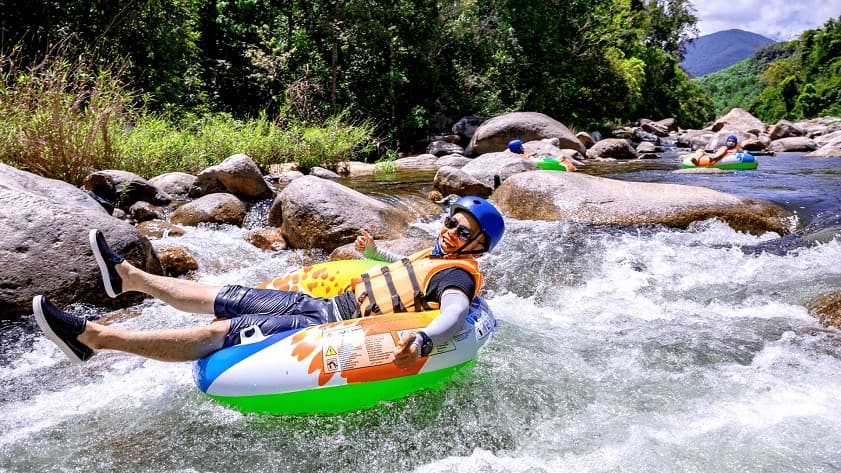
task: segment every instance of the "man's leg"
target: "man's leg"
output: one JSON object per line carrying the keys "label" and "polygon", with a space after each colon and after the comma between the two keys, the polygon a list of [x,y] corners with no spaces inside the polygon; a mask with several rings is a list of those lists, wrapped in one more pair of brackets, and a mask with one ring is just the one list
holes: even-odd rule
{"label": "man's leg", "polygon": [[115,266],[117,272],[122,280],[124,291],[138,291],[152,296],[181,311],[193,313],[214,314],[214,300],[222,286],[209,285],[193,281],[149,274],[125,261]]}
{"label": "man's leg", "polygon": [[215,297],[221,286],[208,285],[192,281],[149,274],[133,266],[109,247],[102,233],[95,229],[90,231],[89,238],[92,251],[101,272],[104,287],[109,296],[116,297],[126,291],[138,291],[155,297],[181,311],[196,313],[213,314]]}
{"label": "man's leg", "polygon": [[95,350],[109,349],[131,353],[145,357],[165,361],[187,361],[199,359],[222,348],[230,323],[229,319],[220,319],[206,326],[178,329],[139,331],[130,331],[89,322],[83,333],[78,336],[78,341]]}
{"label": "man's leg", "polygon": [[75,363],[85,361],[93,355],[93,350],[108,349],[122,351],[165,361],[184,361],[198,359],[222,348],[230,325],[230,319],[217,320],[207,326],[179,329],[143,331],[130,331],[91,322],[60,310],[50,303],[44,295],[33,298],[33,306],[36,322],[48,338],[52,341]]}

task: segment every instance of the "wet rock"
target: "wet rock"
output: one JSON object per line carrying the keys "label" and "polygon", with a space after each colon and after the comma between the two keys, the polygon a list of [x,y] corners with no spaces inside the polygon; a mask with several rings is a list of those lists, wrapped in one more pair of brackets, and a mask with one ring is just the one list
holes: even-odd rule
{"label": "wet rock", "polygon": [[319,166],[311,167],[310,175],[324,179],[339,179],[341,176],[337,173],[325,168]]}
{"label": "wet rock", "polygon": [[256,247],[268,251],[281,251],[287,249],[288,245],[279,228],[275,227],[268,227],[253,230],[248,232],[244,235],[244,239]]}
{"label": "wet rock", "polygon": [[412,156],[396,159],[395,163],[399,171],[422,170],[436,170],[440,167],[437,163],[439,158],[432,154],[421,154],[419,155]]}
{"label": "wet rock", "polygon": [[0,163],[0,226],[3,230],[0,245],[0,317],[11,317],[32,313],[31,299],[37,294],[46,294],[59,308],[78,302],[110,307],[121,307],[139,302],[143,297],[131,293],[112,300],[104,291],[99,270],[91,251],[88,240],[89,230],[95,228],[102,230],[111,246],[133,264],[154,274],[162,274],[160,263],[149,240],[128,223],[110,216],[87,192],[65,182],[41,177]]}
{"label": "wet rock", "polygon": [[787,120],[779,120],[776,124],[770,127],[768,135],[772,141],[784,138],[804,136],[806,133],[804,129],[793,123]]}
{"label": "wet rock", "polygon": [[92,173],[84,178],[83,187],[118,208],[125,210],[138,201],[144,201],[156,205],[167,205],[172,201],[172,197],[145,179],[133,173],[119,170],[105,170]]}
{"label": "wet rock", "polygon": [[570,130],[560,122],[544,114],[535,112],[517,112],[497,116],[485,122],[478,128],[473,136],[465,154],[469,156],[478,156],[488,153],[500,152],[506,149],[508,142],[514,139],[519,139],[525,142],[547,138],[555,138],[559,140],[557,147],[575,149],[583,154],[587,151],[582,144]]}
{"label": "wet rock", "polygon": [[771,142],[768,148],[773,151],[778,152],[790,152],[813,151],[817,149],[817,145],[812,139],[805,137],[794,137],[790,138],[783,138]]}
{"label": "wet rock", "polygon": [[818,318],[820,324],[827,327],[832,327],[841,329],[841,292],[836,291],[825,294],[806,303],[806,307],[810,314]]}
{"label": "wet rock", "polygon": [[742,247],[742,251],[748,254],[754,254],[765,252],[782,256],[799,248],[810,247],[831,242],[841,236],[841,215],[830,213],[822,213],[815,216],[811,222],[803,228],[787,235],[752,246]]}
{"label": "wet rock", "polygon": [[337,164],[336,171],[339,175],[351,177],[364,176],[368,176],[373,175],[376,171],[376,165],[357,161],[342,161]]}
{"label": "wet rock", "polygon": [[587,149],[591,147],[595,144],[596,140],[592,136],[590,133],[584,132],[578,132],[575,136],[583,146]]}
{"label": "wet rock", "polygon": [[134,203],[129,209],[128,212],[129,217],[136,222],[142,222],[156,219],[160,220],[164,220],[164,212],[162,208],[143,201]]}
{"label": "wet rock", "polygon": [[434,141],[429,144],[426,150],[427,154],[431,154],[437,157],[453,154],[461,154],[465,151],[462,147],[457,144],[449,142],[443,141]]}
{"label": "wet rock", "polygon": [[214,193],[229,193],[244,199],[255,200],[270,198],[274,196],[274,191],[263,178],[260,170],[250,157],[244,154],[236,154],[227,158],[220,164],[206,168],[197,175],[196,180],[189,192],[189,196],[195,198],[204,196]]}
{"label": "wet rock", "polygon": [[439,169],[434,178],[434,186],[444,195],[452,194],[465,195],[474,195],[482,197],[486,197],[491,195],[493,188],[460,169],[452,167],[446,166]]}
{"label": "wet rock", "polygon": [[149,221],[141,222],[136,227],[140,233],[149,238],[158,238],[183,236],[185,232],[183,228],[165,221],[159,220],[151,220]]}
{"label": "wet rock", "polygon": [[657,224],[678,228],[687,228],[692,222],[718,218],[737,230],[759,235],[769,231],[784,235],[788,233],[788,214],[782,208],[771,203],[747,199],[700,187],[642,182],[626,182],[578,173],[525,172],[511,176],[492,194],[491,199],[505,215],[518,219],[557,220],[577,221],[592,224],[622,225]]}
{"label": "wet rock", "polygon": [[812,158],[817,157],[841,157],[841,137],[836,139],[825,144],[816,150],[811,152],[804,155],[804,157]]}
{"label": "wet rock", "polygon": [[175,277],[187,274],[198,269],[198,264],[195,258],[184,249],[179,247],[168,247],[157,250],[162,265],[167,275]]}
{"label": "wet rock", "polygon": [[[433,241],[425,238],[415,238],[407,237],[390,240],[376,240],[377,247],[393,254],[407,256],[422,250],[429,248],[433,245]],[[331,252],[329,260],[333,261],[335,260],[358,259],[363,257],[362,253],[355,249],[355,245],[352,243],[337,248]]]}
{"label": "wet rock", "polygon": [[355,241],[360,229],[365,228],[376,238],[392,239],[403,235],[412,217],[408,213],[332,181],[310,176],[305,176],[290,183],[276,198],[269,212],[268,220],[270,225],[279,227],[290,248],[319,248],[331,251],[339,246]]}
{"label": "wet rock", "polygon": [[174,198],[184,200],[188,197],[190,188],[195,184],[196,176],[182,172],[170,172],[152,178],[148,181],[153,185]]}
{"label": "wet rock", "polygon": [[511,176],[523,172],[537,170],[537,165],[531,160],[510,152],[506,150],[502,152],[484,154],[474,159],[469,163],[460,169],[464,172],[471,176],[486,186],[494,189]]}
{"label": "wet rock", "polygon": [[600,141],[587,151],[587,158],[596,160],[607,159],[616,159],[625,160],[638,158],[637,152],[631,145],[629,141],[625,139],[613,138],[609,138]]}
{"label": "wet rock", "polygon": [[235,195],[224,193],[213,193],[187,203],[179,207],[170,217],[171,222],[178,225],[196,226],[201,223],[222,224],[241,226],[246,214],[246,207]]}

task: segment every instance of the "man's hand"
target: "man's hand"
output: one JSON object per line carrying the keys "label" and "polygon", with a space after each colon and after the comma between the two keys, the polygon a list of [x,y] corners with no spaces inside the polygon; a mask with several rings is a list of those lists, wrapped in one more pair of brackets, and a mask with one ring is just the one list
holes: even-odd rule
{"label": "man's hand", "polygon": [[355,247],[358,251],[363,252],[368,245],[373,245],[374,241],[373,237],[364,229],[360,229],[360,234],[355,241]]}
{"label": "man's hand", "polygon": [[418,348],[415,342],[416,336],[415,332],[411,332],[404,334],[395,349],[393,362],[400,368],[407,369],[414,367],[419,358]]}

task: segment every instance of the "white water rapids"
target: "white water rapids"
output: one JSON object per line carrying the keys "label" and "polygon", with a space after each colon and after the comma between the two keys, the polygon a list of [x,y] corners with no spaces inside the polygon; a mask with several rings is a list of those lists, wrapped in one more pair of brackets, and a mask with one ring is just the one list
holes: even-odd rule
{"label": "white water rapids", "polygon": [[[740,234],[721,222],[707,221],[682,231],[657,227],[615,229],[563,223],[507,220],[507,234],[495,253],[480,260],[486,273],[486,296],[501,326],[469,372],[438,391],[423,391],[374,409],[337,416],[289,418],[239,414],[203,396],[193,384],[190,364],[151,361],[113,352],[103,352],[81,366],[72,366],[29,320],[5,330],[0,368],[0,472],[223,472],[330,471],[507,472],[810,472],[841,471],[841,331],[822,328],[802,305],[812,297],[841,288],[841,243],[837,240],[780,254],[742,251],[777,237]],[[199,259],[202,282],[253,284],[325,257],[321,254],[290,251],[271,254],[254,248],[242,240],[243,229],[227,228],[222,230],[194,229],[182,237],[154,241],[155,246],[182,245]],[[130,328],[148,329],[208,323],[210,316],[181,313],[152,300],[130,309],[109,313],[94,307],[74,306],[75,312]],[[416,223],[413,233],[430,236],[441,220]]]}

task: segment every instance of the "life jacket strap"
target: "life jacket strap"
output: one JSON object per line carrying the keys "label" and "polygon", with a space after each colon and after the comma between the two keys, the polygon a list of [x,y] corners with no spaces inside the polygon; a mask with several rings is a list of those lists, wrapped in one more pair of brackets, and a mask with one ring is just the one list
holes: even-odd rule
{"label": "life jacket strap", "polygon": [[400,298],[393,281],[393,278],[388,267],[383,267],[381,271],[385,280],[391,296],[391,301],[393,309],[395,313],[405,312],[407,311]]}
{"label": "life jacket strap", "polygon": [[409,276],[410,281],[412,285],[414,297],[414,306],[416,310],[420,307],[424,310],[431,310],[425,300],[425,296],[420,287],[417,277],[413,268],[411,260],[407,258],[403,258],[401,261],[405,268]]}
{"label": "life jacket strap", "polygon": [[[365,287],[365,291],[359,298],[360,308],[363,316],[367,317],[373,313],[376,314],[380,314],[380,310],[378,305],[374,296],[374,292],[371,285],[370,277],[368,273],[363,273],[361,276]],[[369,303],[363,307],[361,302],[367,298]]]}

